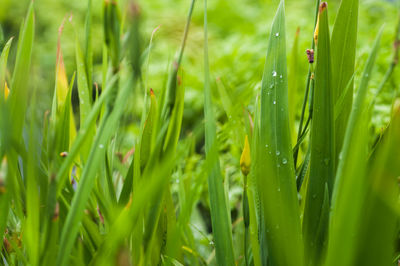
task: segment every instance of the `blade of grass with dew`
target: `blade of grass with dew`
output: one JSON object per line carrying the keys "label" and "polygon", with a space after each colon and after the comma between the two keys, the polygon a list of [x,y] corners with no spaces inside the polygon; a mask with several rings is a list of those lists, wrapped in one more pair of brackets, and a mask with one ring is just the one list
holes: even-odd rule
{"label": "blade of grass with dew", "polygon": [[[268,245],[268,261],[274,265],[303,265],[303,248],[301,236],[300,216],[297,197],[292,149],[291,150],[288,105],[288,91],[286,55],[284,0],[281,0],[272,25],[262,82],[261,97],[260,138],[260,145],[256,146],[257,166],[256,178],[258,187],[264,189],[259,191],[259,196],[261,201],[263,230],[259,233],[266,239]],[[265,252],[265,247],[261,246],[261,252]]]}
{"label": "blade of grass with dew", "polygon": [[[367,147],[367,116],[370,117],[365,107],[368,85],[374,64],[376,59],[382,33],[381,29],[374,44],[363,71],[356,97],[353,104],[348,123],[341,153],[339,160],[332,197],[329,230],[329,238],[326,263],[327,266],[340,265],[352,265],[352,261],[356,246],[356,240],[353,236],[353,232],[356,232],[361,222],[360,217],[360,213],[365,190],[365,173],[367,156],[365,147]],[[353,202],[349,206],[348,202]]]}
{"label": "blade of grass with dew", "polygon": [[[332,84],[334,92],[334,103],[336,103],[345,89],[355,70],[355,63],[358,21],[358,16],[359,0],[342,0],[340,6],[335,22],[332,33],[331,43],[332,65]],[[345,94],[344,103],[335,122],[335,148],[336,166],[337,166],[339,154],[342,148],[349,116],[353,99],[353,83],[351,83],[350,88]]]}
{"label": "blade of grass with dew", "polygon": [[[329,214],[323,211],[323,205],[325,201],[325,187],[328,186],[328,190],[331,191],[335,172],[334,119],[334,111],[331,66],[330,42],[329,33],[327,3],[323,1],[320,6],[318,29],[317,57],[315,75],[315,80],[313,116],[311,131],[311,149],[310,172],[305,204],[303,223],[304,242],[305,244],[306,260],[308,265],[320,265],[324,255],[326,243],[327,230],[328,224],[323,222],[329,219],[323,216]],[[317,235],[316,228],[321,228]],[[327,203],[329,207],[329,199]]]}
{"label": "blade of grass with dew", "polygon": [[204,0],[204,69],[205,73],[204,82],[204,106],[205,128],[206,161],[208,161],[208,180],[210,203],[213,238],[215,245],[217,264],[220,265],[234,265],[235,263],[233,248],[231,225],[227,216],[227,207],[225,199],[225,195],[219,161],[216,131],[216,126],[211,95],[208,52],[207,12],[207,0]]}

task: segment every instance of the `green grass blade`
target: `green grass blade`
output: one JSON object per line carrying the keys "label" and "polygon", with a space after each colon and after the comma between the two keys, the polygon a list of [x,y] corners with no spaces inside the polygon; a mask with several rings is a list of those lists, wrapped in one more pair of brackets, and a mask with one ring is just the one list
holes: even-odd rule
{"label": "green grass blade", "polygon": [[[190,24],[194,8],[195,2],[197,0],[192,0],[189,10],[186,23],[184,34],[181,45],[176,61],[174,61],[170,75],[168,77],[168,82],[166,90],[165,101],[162,111],[161,116],[162,120],[168,119],[173,109],[175,104],[177,85],[177,76],[183,57],[184,52],[189,31]],[[160,98],[163,99],[163,97]]]}
{"label": "green grass blade", "polygon": [[[365,147],[367,146],[367,124],[369,115],[365,108],[368,85],[379,47],[382,29],[378,35],[364,69],[355,100],[353,104],[348,123],[341,153],[339,160],[334,188],[332,196],[329,231],[329,239],[326,266],[341,265],[353,265],[353,258],[356,246],[356,239],[353,235],[361,223],[360,214],[366,189],[366,180],[364,176],[366,168],[367,152]],[[353,204],[348,205],[349,201]]]}
{"label": "green grass blade", "polygon": [[[346,89],[346,87],[352,76],[355,70],[356,44],[357,39],[358,19],[358,14],[359,0],[342,0],[335,22],[332,33],[331,45],[332,63],[332,84],[334,92],[334,104],[338,101],[341,95]],[[336,163],[343,144],[347,124],[351,109],[353,98],[353,84],[351,81],[350,89],[346,92],[343,106],[339,111],[338,118],[335,122],[335,143]]]}
{"label": "green grass blade", "polygon": [[291,132],[291,139],[292,143],[296,143],[296,131],[295,127],[296,109],[298,101],[298,87],[299,89],[298,83],[300,75],[299,66],[299,42],[300,28],[297,28],[293,45],[291,53],[291,58],[288,79],[289,79],[288,84],[288,90],[289,114],[289,120]]}
{"label": "green grass blade", "polygon": [[[91,87],[89,90],[88,83],[88,77],[86,71],[85,64],[85,60],[82,53],[78,39],[76,37],[76,54],[77,76],[77,80],[79,96],[80,124],[83,124],[86,120],[91,110],[91,100],[92,102],[91,95],[92,97],[91,91]],[[90,129],[89,137],[87,140],[81,147],[81,151],[82,159],[85,161],[89,153],[91,141],[94,134],[94,127]]]}
{"label": "green grass blade", "polygon": [[105,91],[101,95],[99,99],[95,103],[92,108],[90,113],[87,118],[87,119],[81,127],[75,140],[70,149],[69,154],[65,159],[63,163],[57,173],[56,178],[58,184],[60,184],[57,189],[57,194],[59,194],[64,187],[63,185],[68,177],[67,173],[72,165],[77,155],[79,154],[82,143],[86,140],[89,132],[89,128],[91,128],[95,122],[100,112],[103,105],[108,99],[112,92],[112,88],[117,78],[113,77],[106,86]]}
{"label": "green grass blade", "polygon": [[5,80],[6,74],[7,65],[8,57],[12,42],[13,38],[11,38],[5,45],[2,51],[0,58],[0,91],[2,99],[4,99]]}
{"label": "green grass blade", "polygon": [[29,7],[25,22],[22,28],[18,42],[16,61],[11,84],[9,99],[10,113],[12,117],[12,128],[13,136],[17,139],[21,136],[25,118],[25,114],[27,109],[29,96],[28,85],[29,78],[26,77],[30,71],[31,58],[32,54],[35,27],[34,22],[34,14],[33,1]]}
{"label": "green grass blade", "polygon": [[390,123],[388,131],[385,135],[381,144],[369,160],[368,175],[367,174],[368,186],[361,216],[362,223],[359,228],[357,248],[353,265],[364,265],[368,266],[381,265],[392,265],[395,252],[395,244],[398,227],[398,218],[399,210],[398,199],[399,193],[398,184],[396,180],[400,175],[400,154],[398,148],[400,144],[400,111],[399,106],[395,106],[394,114]]}
{"label": "green grass blade", "polygon": [[142,137],[140,145],[140,160],[141,170],[145,167],[149,159],[152,148],[152,144],[154,147],[155,137],[157,133],[155,129],[157,125],[158,115],[156,98],[154,93],[151,89],[150,94],[150,100],[151,100],[149,112],[143,129]]}
{"label": "green grass blade", "polygon": [[[37,143],[37,135],[35,127],[35,112],[32,110],[31,115],[29,131],[28,156],[25,169],[26,185],[26,210],[25,231],[26,248],[28,255],[29,265],[39,265],[39,237],[40,229],[39,222],[40,218],[39,189],[37,180],[38,176],[36,163],[38,162]],[[36,110],[37,103],[36,98],[36,91],[34,91],[30,107],[34,110]]]}
{"label": "green grass blade", "polygon": [[[260,133],[260,145],[255,147],[258,151],[255,156],[259,157],[256,161],[258,169],[256,174],[258,187],[263,189],[259,191],[262,209],[262,221],[265,231],[260,233],[267,239],[269,261],[274,265],[303,265],[303,248],[301,236],[300,218],[295,180],[294,166],[289,125],[288,102],[288,89],[286,56],[285,23],[284,1],[281,1],[277,11],[272,25],[262,83]],[[262,251],[266,248],[261,246]]]}
{"label": "green grass blade", "polygon": [[92,37],[92,0],[89,0],[88,3],[87,14],[86,12],[85,29],[86,33],[85,34],[85,48],[84,53],[85,63],[85,67],[87,75],[87,79],[88,87],[90,90],[92,87],[93,63],[93,58]]}
{"label": "green grass blade", "polygon": [[209,74],[208,43],[207,18],[207,0],[204,0],[204,69],[205,73],[204,82],[204,107],[205,125],[206,159],[208,163],[208,181],[210,202],[212,226],[217,262],[218,265],[235,265],[235,259],[233,249],[232,235],[230,219],[227,215],[227,208],[222,178],[218,153],[216,131],[216,125],[211,95],[210,78]]}
{"label": "green grass blade", "polygon": [[331,69],[330,38],[329,33],[327,3],[323,2],[320,7],[318,28],[317,57],[315,75],[315,80],[313,116],[311,132],[311,149],[310,172],[306,197],[303,222],[303,226],[305,249],[307,257],[308,265],[320,265],[321,258],[323,257],[326,244],[326,238],[327,228],[323,228],[317,233],[314,229],[328,226],[322,222],[328,219],[323,215],[328,215],[328,212],[323,212],[323,205],[325,201],[325,187],[328,186],[328,190],[332,191],[333,182],[335,171],[334,120],[334,111]]}
{"label": "green grass blade", "polygon": [[64,226],[62,232],[60,243],[60,252],[57,259],[57,265],[64,265],[68,263],[68,259],[79,228],[79,223],[82,219],[84,213],[84,209],[93,187],[98,167],[105,155],[105,148],[118,124],[131,90],[132,83],[127,82],[119,93],[116,102],[114,109],[104,116],[91,149],[88,160],[85,166],[76,192],[72,201],[71,208],[69,212]]}

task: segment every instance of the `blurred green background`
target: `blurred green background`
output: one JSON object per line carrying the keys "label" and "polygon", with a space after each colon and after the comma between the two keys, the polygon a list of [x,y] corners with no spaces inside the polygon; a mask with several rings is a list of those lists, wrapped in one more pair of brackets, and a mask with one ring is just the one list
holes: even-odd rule
{"label": "blurred green background", "polygon": [[[220,78],[228,91],[232,101],[238,108],[252,104],[255,93],[260,84],[269,33],[270,24],[278,1],[268,0],[214,0],[209,3],[210,52],[211,74],[215,79]],[[36,86],[41,92],[43,108],[49,107],[54,85],[57,36],[58,29],[64,18],[72,16],[72,24],[77,25],[78,33],[83,41],[83,29],[87,0],[35,0],[36,18],[36,31],[33,64],[34,80],[30,80],[32,86]],[[153,29],[161,25],[154,39],[148,76],[149,86],[157,92],[165,82],[167,70],[180,43],[190,2],[189,0],[138,0],[142,15],[142,27],[143,45],[147,46]],[[392,46],[398,13],[398,5],[396,1],[374,0],[362,0],[360,8],[357,70],[362,67],[377,32],[381,26],[385,25],[383,40],[375,76],[371,81],[372,91],[385,72],[391,60]],[[202,113],[203,66],[202,45],[202,10],[203,1],[197,0],[181,75],[186,89],[184,126],[188,131]],[[315,0],[286,0],[288,61],[290,56],[296,29],[300,29],[299,44],[300,60],[298,70],[304,78],[298,81],[300,95],[303,90],[308,66],[304,52],[311,44]],[[30,0],[0,0],[0,23],[3,29],[5,40],[17,34]],[[102,27],[101,0],[93,0],[94,61],[96,65],[94,81],[101,84],[101,75]],[[74,27],[67,21],[62,38],[62,48],[69,78],[75,69],[74,46]],[[381,126],[387,121],[389,109],[381,103],[390,103],[399,78],[396,71],[388,87],[381,96],[375,111],[374,125]],[[328,1],[330,21],[333,25],[339,1]],[[121,15],[123,18],[128,0],[120,0]]]}

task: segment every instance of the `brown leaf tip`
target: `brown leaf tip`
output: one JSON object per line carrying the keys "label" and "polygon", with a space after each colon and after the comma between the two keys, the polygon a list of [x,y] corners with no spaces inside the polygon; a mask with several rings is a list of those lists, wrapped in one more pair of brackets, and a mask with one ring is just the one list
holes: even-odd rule
{"label": "brown leaf tip", "polygon": [[151,87],[150,90],[150,95],[152,96],[156,95],[154,93],[154,91]]}
{"label": "brown leaf tip", "polygon": [[319,11],[320,13],[326,9],[328,5],[327,2],[323,2],[320,4]]}

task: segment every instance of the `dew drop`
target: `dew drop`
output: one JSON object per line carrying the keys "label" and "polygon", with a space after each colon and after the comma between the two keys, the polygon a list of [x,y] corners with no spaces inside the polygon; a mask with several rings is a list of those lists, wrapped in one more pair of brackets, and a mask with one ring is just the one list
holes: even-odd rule
{"label": "dew drop", "polygon": [[273,77],[276,77],[277,76],[277,72],[275,71],[272,72]]}
{"label": "dew drop", "polygon": [[209,244],[210,245],[212,246],[213,244],[214,246],[214,242],[212,241],[210,241]]}
{"label": "dew drop", "polygon": [[281,80],[283,77],[283,75],[280,75]]}
{"label": "dew drop", "polygon": [[278,31],[275,35],[277,38],[279,36],[279,32]]}
{"label": "dew drop", "polygon": [[276,103],[276,101],[273,101],[274,106]]}
{"label": "dew drop", "polygon": [[102,149],[104,148],[104,145],[103,144],[99,144],[99,148]]}
{"label": "dew drop", "polygon": [[280,155],[280,151],[276,151],[276,155],[279,156]]}
{"label": "dew drop", "polygon": [[285,164],[283,165],[287,164],[287,159],[285,158],[282,159],[282,164]]}

